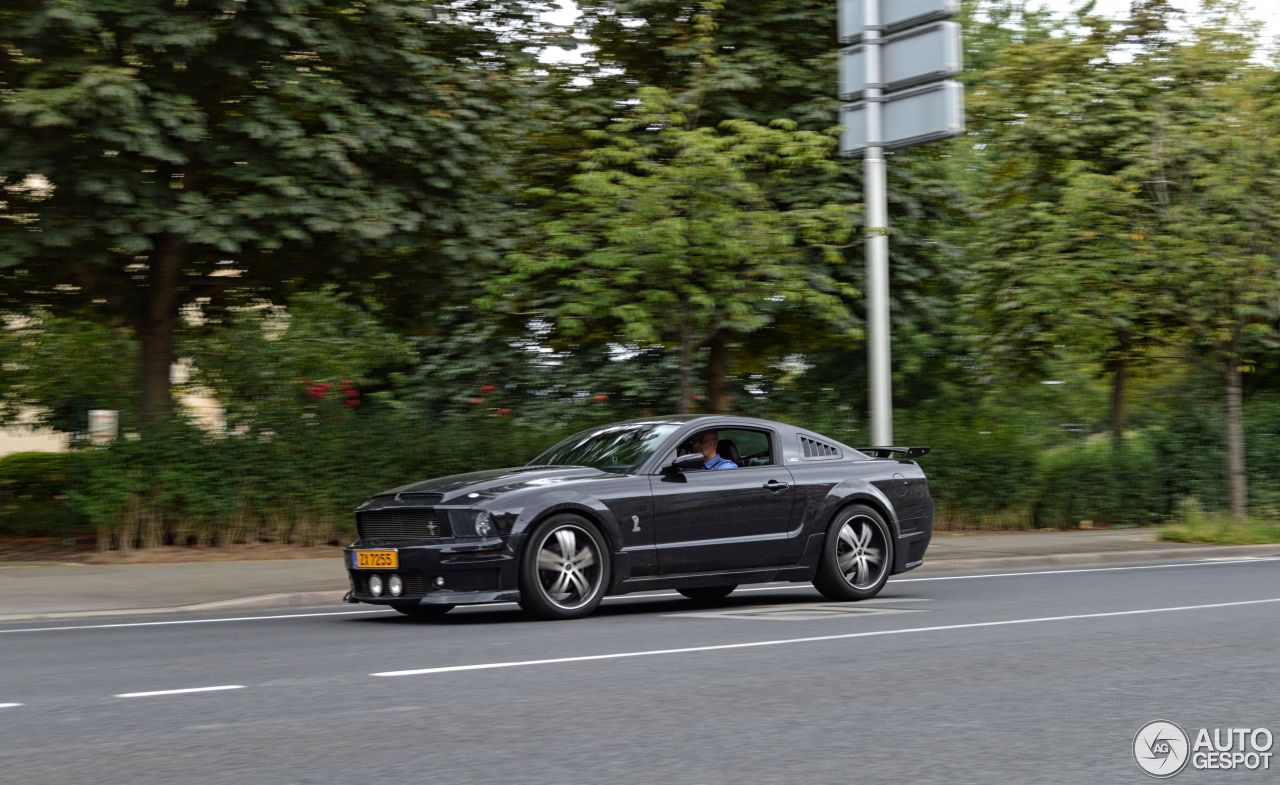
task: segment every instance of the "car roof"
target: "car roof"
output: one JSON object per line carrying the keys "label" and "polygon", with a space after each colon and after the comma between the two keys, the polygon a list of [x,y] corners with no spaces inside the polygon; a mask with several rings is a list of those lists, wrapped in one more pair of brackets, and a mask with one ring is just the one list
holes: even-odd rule
{"label": "car roof", "polygon": [[687,424],[699,421],[723,421],[727,420],[737,422],[786,427],[793,427],[782,423],[761,418],[724,414],[704,414],[686,414],[660,415],[635,418],[615,424],[646,423]]}

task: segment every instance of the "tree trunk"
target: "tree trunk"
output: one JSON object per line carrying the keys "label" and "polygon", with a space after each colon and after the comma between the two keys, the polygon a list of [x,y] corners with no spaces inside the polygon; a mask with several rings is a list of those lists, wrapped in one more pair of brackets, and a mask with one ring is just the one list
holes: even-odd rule
{"label": "tree trunk", "polygon": [[1237,359],[1233,358],[1228,364],[1226,376],[1224,423],[1226,456],[1225,465],[1230,514],[1237,520],[1243,520],[1247,513],[1247,482],[1245,462],[1245,447],[1243,427],[1242,396],[1242,381]]}
{"label": "tree trunk", "polygon": [[691,329],[687,324],[681,330],[679,352],[678,389],[677,413],[686,414],[691,412],[692,383],[693,371],[693,356],[696,349]]}
{"label": "tree trunk", "polygon": [[1123,445],[1123,437],[1127,416],[1125,403],[1126,395],[1128,362],[1132,341],[1131,336],[1127,330],[1122,329],[1117,331],[1115,353],[1106,365],[1112,377],[1110,401],[1109,422],[1113,451],[1118,453]]}
{"label": "tree trunk", "polygon": [[186,249],[184,243],[166,237],[159,240],[151,257],[147,278],[147,288],[145,302],[138,316],[137,330],[140,343],[140,385],[139,415],[143,425],[152,425],[165,421],[173,412],[173,402],[170,384],[171,365],[174,359],[174,334],[180,305],[178,283]]}
{"label": "tree trunk", "polygon": [[730,409],[726,380],[728,375],[730,352],[727,333],[720,329],[712,335],[708,342],[709,352],[707,368],[707,377],[706,396],[708,413],[724,413]]}

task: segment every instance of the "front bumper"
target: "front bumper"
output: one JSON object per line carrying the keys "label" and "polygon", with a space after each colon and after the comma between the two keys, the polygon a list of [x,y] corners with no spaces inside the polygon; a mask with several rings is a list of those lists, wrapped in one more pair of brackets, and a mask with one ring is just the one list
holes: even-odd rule
{"label": "front bumper", "polygon": [[[353,603],[360,602],[384,605],[456,605],[518,600],[518,544],[511,537],[423,542],[388,541],[377,539],[361,539],[343,550],[351,588],[343,600]],[[398,568],[355,568],[353,555],[356,550],[396,550],[398,559]],[[405,587],[401,596],[393,597],[386,591],[376,598],[369,590],[369,576],[379,575],[385,587],[392,573],[399,575]]]}

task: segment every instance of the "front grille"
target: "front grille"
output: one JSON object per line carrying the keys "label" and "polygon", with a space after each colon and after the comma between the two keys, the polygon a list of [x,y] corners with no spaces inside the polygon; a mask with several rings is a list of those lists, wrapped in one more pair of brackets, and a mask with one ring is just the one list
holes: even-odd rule
{"label": "front grille", "polygon": [[364,512],[358,515],[358,524],[361,537],[375,539],[400,540],[438,539],[451,536],[451,531],[447,521],[447,516],[440,514],[434,508],[409,508],[407,509],[387,509]]}
{"label": "front grille", "polygon": [[[357,571],[352,571],[356,596],[373,596],[369,590],[369,577],[376,574],[382,579],[384,588],[381,598],[392,598],[387,588],[392,573]],[[420,573],[395,573],[400,575],[403,585],[403,590],[400,598],[423,597],[426,593],[426,581],[424,575]]]}

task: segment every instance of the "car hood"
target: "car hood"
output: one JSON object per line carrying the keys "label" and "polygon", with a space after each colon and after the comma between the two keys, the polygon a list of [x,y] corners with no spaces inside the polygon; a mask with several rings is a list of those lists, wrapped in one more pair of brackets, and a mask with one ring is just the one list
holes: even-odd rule
{"label": "car hood", "polygon": [[400,494],[441,494],[444,503],[472,503],[514,491],[542,487],[568,484],[621,476],[590,467],[578,466],[522,466],[465,473],[436,478],[407,485],[378,494],[379,497]]}

